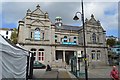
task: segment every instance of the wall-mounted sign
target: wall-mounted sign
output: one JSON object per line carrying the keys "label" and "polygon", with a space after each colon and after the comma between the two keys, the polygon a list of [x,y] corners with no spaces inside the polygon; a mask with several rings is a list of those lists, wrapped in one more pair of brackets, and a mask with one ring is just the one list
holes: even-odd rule
{"label": "wall-mounted sign", "polygon": [[72,42],[62,42],[62,44],[73,45],[78,45],[76,43]]}

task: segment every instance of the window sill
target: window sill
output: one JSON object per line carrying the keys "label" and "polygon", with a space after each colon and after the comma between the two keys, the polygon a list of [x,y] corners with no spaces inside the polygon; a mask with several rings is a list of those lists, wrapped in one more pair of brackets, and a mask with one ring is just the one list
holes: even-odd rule
{"label": "window sill", "polygon": [[36,41],[50,41],[48,40],[41,40],[43,39],[39,40],[38,40],[26,38],[25,40]]}

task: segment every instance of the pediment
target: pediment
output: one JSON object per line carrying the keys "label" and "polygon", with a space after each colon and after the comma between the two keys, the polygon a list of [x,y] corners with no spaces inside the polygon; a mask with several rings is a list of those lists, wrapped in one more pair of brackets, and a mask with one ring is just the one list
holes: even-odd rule
{"label": "pediment", "polygon": [[98,21],[95,19],[93,13],[91,16],[91,19],[87,21],[87,24],[98,26],[100,26],[100,21],[98,19]]}
{"label": "pediment", "polygon": [[40,9],[39,8],[35,10],[31,13],[34,15],[35,14],[40,15],[44,15],[44,12]]}
{"label": "pediment", "polygon": [[39,20],[34,20],[36,21],[33,21],[31,25],[36,25],[41,26],[45,26],[43,22]]}

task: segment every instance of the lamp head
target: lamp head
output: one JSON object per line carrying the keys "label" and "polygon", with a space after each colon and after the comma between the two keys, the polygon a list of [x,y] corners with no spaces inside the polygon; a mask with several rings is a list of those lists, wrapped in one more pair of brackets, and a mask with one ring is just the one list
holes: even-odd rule
{"label": "lamp head", "polygon": [[76,14],[73,19],[74,20],[79,20],[78,16]]}

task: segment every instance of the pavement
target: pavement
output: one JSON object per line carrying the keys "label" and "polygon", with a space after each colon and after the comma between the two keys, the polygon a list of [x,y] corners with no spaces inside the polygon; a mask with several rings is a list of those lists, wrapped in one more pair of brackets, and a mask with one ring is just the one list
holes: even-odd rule
{"label": "pavement", "polygon": [[33,78],[35,79],[39,79],[37,78],[41,79],[39,78],[44,79],[49,79],[47,78],[52,79],[58,80],[61,79],[65,78],[63,79],[68,79],[69,77],[69,80],[73,80],[71,79],[76,77],[68,71],[69,70],[62,68],[58,68],[60,69],[54,68],[56,69],[52,69],[52,71],[47,71],[44,69],[34,69],[33,72]]}
{"label": "pavement", "polygon": [[110,73],[112,69],[112,66],[101,66],[97,67],[93,69],[88,69],[88,77],[91,78],[110,78]]}
{"label": "pavement", "polygon": [[[65,68],[67,69],[63,68],[53,68],[52,71],[47,71],[44,69],[34,69],[33,78],[40,78],[49,79],[47,78],[51,79],[50,78],[53,80],[53,79],[57,80],[61,79],[64,80],[69,78],[69,80],[73,80],[71,79],[76,80],[78,79],[70,72],[70,68]],[[94,68],[89,68],[88,71],[88,78],[94,79],[95,78],[101,79],[100,78],[104,79],[111,80],[110,77],[110,71],[112,70],[112,66],[98,66],[100,67],[96,67],[93,69]],[[80,79],[78,80],[82,80],[84,79]]]}

